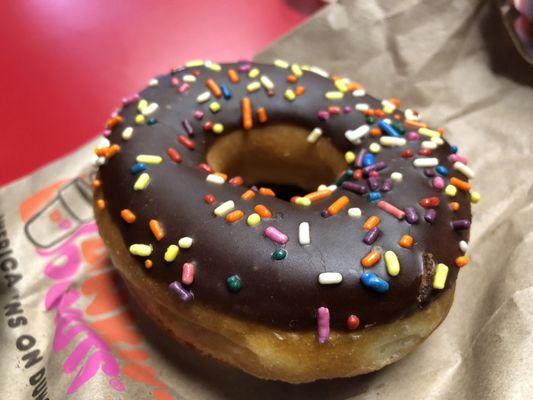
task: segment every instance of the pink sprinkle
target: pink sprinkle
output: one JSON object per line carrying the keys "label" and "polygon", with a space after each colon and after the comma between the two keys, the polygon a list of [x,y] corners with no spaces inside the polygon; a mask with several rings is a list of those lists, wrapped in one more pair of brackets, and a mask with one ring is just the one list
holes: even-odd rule
{"label": "pink sprinkle", "polygon": [[182,282],[186,285],[190,285],[193,283],[195,274],[195,265],[191,263],[184,263],[182,271]]}
{"label": "pink sprinkle", "polygon": [[183,93],[189,90],[190,86],[188,83],[184,83],[179,86],[178,91],[179,93]]}
{"label": "pink sprinkle", "polygon": [[320,307],[317,311],[317,321],[318,339],[320,344],[324,344],[329,340],[330,332],[330,313],[328,308],[324,307]]}
{"label": "pink sprinkle", "polygon": [[387,202],[383,200],[382,200],[377,203],[378,207],[397,218],[398,220],[402,220],[405,216],[405,212],[402,210]]}
{"label": "pink sprinkle", "polygon": [[180,82],[179,78],[175,77],[172,77],[171,80],[171,85],[174,86],[178,86]]}
{"label": "pink sprinkle", "polygon": [[135,94],[133,95],[128,97],[124,97],[122,100],[123,105],[126,106],[135,102],[135,101],[139,100],[140,97],[139,94]]}
{"label": "pink sprinkle", "polygon": [[438,191],[442,191],[443,190],[445,186],[445,182],[443,178],[439,176],[435,176],[437,177],[433,178],[432,185],[434,189]]}
{"label": "pink sprinkle", "polygon": [[198,110],[196,110],[193,115],[195,119],[200,120],[203,118],[204,114],[202,111]]}
{"label": "pink sprinkle", "polygon": [[466,165],[468,164],[468,161],[466,157],[461,156],[457,154],[451,154],[448,156],[448,160],[452,163],[454,163],[458,161],[461,162]]}
{"label": "pink sprinkle", "polygon": [[266,237],[267,237],[273,241],[280,244],[284,244],[288,242],[289,239],[288,236],[278,230],[277,228],[270,226],[265,229],[264,233]]}
{"label": "pink sprinkle", "polygon": [[320,110],[317,115],[318,115],[318,118],[322,120],[328,120],[330,118],[330,114],[329,112],[324,110]]}
{"label": "pink sprinkle", "polygon": [[102,132],[102,136],[107,137],[109,137],[111,133],[111,130],[107,129]]}
{"label": "pink sprinkle", "polygon": [[408,141],[416,141],[420,139],[420,135],[417,132],[411,131],[409,132],[408,132],[406,136]]}

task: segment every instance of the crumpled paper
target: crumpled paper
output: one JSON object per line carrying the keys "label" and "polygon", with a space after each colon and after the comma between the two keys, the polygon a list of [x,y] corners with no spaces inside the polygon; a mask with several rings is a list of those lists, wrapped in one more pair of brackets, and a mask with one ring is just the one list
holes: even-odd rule
{"label": "crumpled paper", "polygon": [[497,8],[490,2],[460,0],[352,1],[331,4],[257,57],[265,62],[279,57],[302,63],[316,64],[338,74],[352,77],[365,85],[374,96],[401,98],[403,106],[417,108],[431,125],[444,127],[451,142],[458,144],[478,174],[472,183],[483,197],[475,207],[469,254],[473,260],[459,275],[455,302],[447,319],[429,339],[403,360],[378,372],[359,377],[294,385],[259,380],[202,356],[170,340],[143,315],[132,302],[109,261],[91,216],[88,161],[96,142],[90,143],[68,157],[0,190],[0,304],[3,316],[0,327],[1,397],[8,399],[218,399],[222,398],[389,399],[533,399],[533,358],[533,274],[529,273],[533,259],[533,138],[531,134],[533,94],[533,70],[516,52],[503,27]]}

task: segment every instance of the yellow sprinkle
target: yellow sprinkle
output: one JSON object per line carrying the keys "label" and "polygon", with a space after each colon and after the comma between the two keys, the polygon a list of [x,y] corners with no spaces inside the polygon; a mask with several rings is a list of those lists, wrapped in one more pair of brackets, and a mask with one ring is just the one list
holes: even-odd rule
{"label": "yellow sprinkle", "polygon": [[209,108],[213,113],[217,113],[221,108],[220,104],[217,102],[212,102],[211,104],[210,102]]}
{"label": "yellow sprinkle", "polygon": [[480,201],[481,197],[480,193],[475,191],[472,191],[470,194],[470,199],[472,203],[478,203]]}
{"label": "yellow sprinkle", "polygon": [[349,164],[353,163],[355,161],[356,157],[355,153],[351,151],[347,151],[345,154],[345,161]]}
{"label": "yellow sprinkle", "polygon": [[208,62],[206,62],[205,65],[210,69],[214,71],[221,71],[222,69],[221,65],[210,61]]}
{"label": "yellow sprinkle", "polygon": [[150,179],[150,177],[148,173],[144,172],[145,173],[140,174],[134,184],[134,190],[137,191],[143,190],[148,186]]}
{"label": "yellow sprinkle", "polygon": [[165,252],[164,256],[164,260],[167,262],[173,262],[176,258],[179,253],[179,248],[177,245],[173,244],[169,246],[168,247]]}
{"label": "yellow sprinkle", "polygon": [[439,146],[444,144],[444,140],[440,137],[432,137],[430,140],[434,142]]}
{"label": "yellow sprinkle", "polygon": [[154,113],[159,107],[160,106],[156,103],[154,102],[152,103],[151,103],[141,111],[144,116],[148,116]]}
{"label": "yellow sprinkle", "polygon": [[190,237],[183,237],[178,240],[178,245],[180,248],[187,249],[191,247],[193,243],[193,239]]}
{"label": "yellow sprinkle", "polygon": [[261,220],[261,218],[258,213],[253,213],[247,217],[247,224],[250,226],[255,226],[259,224]]}
{"label": "yellow sprinkle", "polygon": [[132,244],[129,248],[130,253],[137,256],[141,256],[146,257],[150,255],[151,255],[153,249],[151,245],[141,244]]}
{"label": "yellow sprinkle", "polygon": [[450,197],[454,197],[457,193],[457,187],[453,185],[450,184],[446,186],[445,190],[445,194]]}
{"label": "yellow sprinkle", "polygon": [[259,76],[260,70],[257,68],[253,68],[249,71],[248,76],[248,77],[254,79],[258,76]]}
{"label": "yellow sprinkle", "polygon": [[249,84],[248,84],[246,88],[248,92],[254,92],[260,89],[261,85],[258,81],[254,81]]}
{"label": "yellow sprinkle", "polygon": [[329,100],[339,100],[343,98],[343,92],[337,91],[330,91],[325,93],[325,97]]}
{"label": "yellow sprinkle", "polygon": [[345,79],[336,79],[334,83],[335,86],[339,91],[343,93],[348,91],[348,87]]}
{"label": "yellow sprinkle", "polygon": [[280,59],[276,59],[275,61],[274,59],[274,65],[280,68],[284,68],[285,69],[289,67],[289,63],[286,61]]}
{"label": "yellow sprinkle", "polygon": [[381,148],[380,144],[374,142],[369,145],[369,151],[372,153],[376,154],[380,152]]}
{"label": "yellow sprinkle", "polygon": [[418,133],[421,135],[426,136],[431,138],[435,137],[439,137],[441,136],[439,132],[437,131],[426,128],[419,128]]}
{"label": "yellow sprinkle", "polygon": [[185,66],[190,68],[191,67],[196,67],[204,65],[204,61],[199,59],[194,59],[196,60],[192,60],[185,63]]}
{"label": "yellow sprinkle", "polygon": [[444,264],[440,263],[439,263],[436,268],[435,274],[433,282],[433,288],[438,289],[443,289],[445,286],[446,281],[449,268],[449,267]]}
{"label": "yellow sprinkle", "polygon": [[212,128],[213,132],[217,134],[221,134],[224,130],[224,128],[223,124],[219,123],[215,123]]}
{"label": "yellow sprinkle", "polygon": [[261,83],[267,90],[271,90],[274,88],[274,84],[273,83],[268,76],[264,75],[262,75],[260,79]]}
{"label": "yellow sprinkle", "polygon": [[400,264],[397,255],[392,251],[386,251],[384,257],[385,257],[385,261],[388,273],[392,276],[396,276],[399,274],[400,270]]}
{"label": "yellow sprinkle", "polygon": [[294,101],[296,98],[296,96],[293,90],[291,89],[287,89],[285,92],[284,96],[287,100],[292,101]]}
{"label": "yellow sprinkle", "polygon": [[303,73],[302,70],[298,64],[292,64],[291,67],[291,71],[295,76],[300,77],[304,74]]}
{"label": "yellow sprinkle", "polygon": [[306,207],[311,205],[311,201],[309,198],[303,197],[299,197],[295,200],[295,204],[303,206],[307,206]]}
{"label": "yellow sprinkle", "polygon": [[395,108],[396,107],[392,106],[386,105],[388,106],[383,106],[383,111],[387,114],[392,114],[394,112]]}
{"label": "yellow sprinkle", "polygon": [[163,160],[161,156],[155,155],[141,154],[136,157],[136,161],[140,163],[151,164],[156,164],[154,165],[160,164]]}
{"label": "yellow sprinkle", "polygon": [[140,112],[142,112],[148,105],[148,101],[145,99],[140,99],[137,107]]}
{"label": "yellow sprinkle", "polygon": [[144,124],[145,122],[145,116],[141,114],[137,114],[135,118],[135,123],[138,125]]}

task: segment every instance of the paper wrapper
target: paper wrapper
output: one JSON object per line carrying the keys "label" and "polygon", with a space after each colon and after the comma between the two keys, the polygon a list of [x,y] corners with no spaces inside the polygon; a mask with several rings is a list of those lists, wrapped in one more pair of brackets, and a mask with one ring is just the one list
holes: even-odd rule
{"label": "paper wrapper", "polygon": [[475,207],[469,254],[473,262],[460,273],[454,304],[448,318],[429,339],[405,359],[378,372],[364,376],[299,385],[262,381],[197,354],[171,341],[138,311],[112,268],[92,218],[89,188],[86,173],[94,143],[0,191],[0,298],[2,313],[0,390],[2,399],[209,399],[213,398],[398,399],[533,399],[533,286],[533,137],[532,132],[533,70],[519,57],[506,34],[496,7],[489,2],[439,0],[390,2],[346,1],[326,7],[308,22],[257,57],[266,62],[278,57],[298,62],[316,64],[338,74],[350,76],[365,84],[375,96],[400,98],[404,107],[413,107],[422,112],[431,125],[444,127],[451,142],[458,144],[478,174],[472,183],[484,197]]}

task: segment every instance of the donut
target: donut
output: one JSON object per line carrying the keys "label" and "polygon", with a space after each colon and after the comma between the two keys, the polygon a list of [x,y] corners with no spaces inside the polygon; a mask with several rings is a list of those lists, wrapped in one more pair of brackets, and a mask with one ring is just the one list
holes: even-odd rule
{"label": "donut", "polygon": [[104,143],[95,150],[98,169],[93,180],[95,217],[112,259],[131,295],[152,320],[173,338],[207,355],[261,378],[297,383],[369,373],[398,360],[418,346],[444,319],[451,308],[458,270],[468,264],[467,250],[471,220],[471,205],[481,198],[468,181],[475,175],[464,156],[444,139],[444,130],[430,128],[412,108],[401,112],[398,99],[377,100],[357,82],[328,73],[317,67],[276,60],[272,65],[244,61],[225,65],[197,59],[154,79],[139,94],[123,99],[122,107],[107,120]]}

